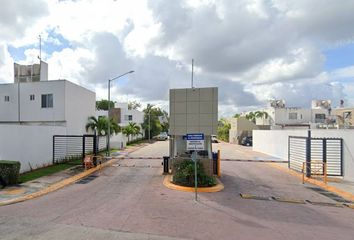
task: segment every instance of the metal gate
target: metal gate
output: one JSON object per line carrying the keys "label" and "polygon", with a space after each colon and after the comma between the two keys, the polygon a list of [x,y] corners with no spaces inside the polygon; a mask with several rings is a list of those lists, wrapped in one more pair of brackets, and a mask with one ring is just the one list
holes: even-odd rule
{"label": "metal gate", "polygon": [[99,151],[106,150],[106,136],[84,135],[53,135],[53,164],[56,163],[68,161],[68,160],[78,158],[83,158],[86,154],[90,154],[92,153],[96,155]]}
{"label": "metal gate", "polygon": [[343,176],[343,138],[317,138],[307,137],[289,136],[288,143],[288,160],[289,168],[298,171],[302,171],[302,167],[304,162],[306,162],[307,168],[311,170],[311,161],[319,161],[327,164],[327,175],[336,176]]}

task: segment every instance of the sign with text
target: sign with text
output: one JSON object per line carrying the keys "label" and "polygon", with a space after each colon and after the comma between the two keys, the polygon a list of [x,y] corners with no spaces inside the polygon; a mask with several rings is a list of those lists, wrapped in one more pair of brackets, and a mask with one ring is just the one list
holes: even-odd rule
{"label": "sign with text", "polygon": [[202,133],[196,133],[194,134],[187,134],[186,138],[187,140],[187,150],[205,150],[204,138],[204,134]]}

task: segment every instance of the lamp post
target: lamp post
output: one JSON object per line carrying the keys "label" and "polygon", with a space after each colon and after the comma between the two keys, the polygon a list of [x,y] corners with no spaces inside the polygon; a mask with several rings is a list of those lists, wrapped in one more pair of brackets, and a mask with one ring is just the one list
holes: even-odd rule
{"label": "lamp post", "polygon": [[130,74],[134,72],[133,70],[131,71],[130,71],[118,76],[111,79],[108,79],[108,125],[107,142],[107,155],[110,156],[110,88],[111,82],[119,78],[128,74]]}

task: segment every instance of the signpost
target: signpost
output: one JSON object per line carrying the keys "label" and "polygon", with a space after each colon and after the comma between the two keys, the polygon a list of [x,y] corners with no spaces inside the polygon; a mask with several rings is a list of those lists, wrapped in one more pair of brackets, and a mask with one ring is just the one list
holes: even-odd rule
{"label": "signpost", "polygon": [[197,201],[197,158],[197,150],[205,150],[204,138],[204,134],[202,133],[196,133],[194,134],[188,134],[186,135],[187,145],[187,150],[191,150],[193,151],[192,156],[192,160],[194,161],[195,171],[195,201]]}

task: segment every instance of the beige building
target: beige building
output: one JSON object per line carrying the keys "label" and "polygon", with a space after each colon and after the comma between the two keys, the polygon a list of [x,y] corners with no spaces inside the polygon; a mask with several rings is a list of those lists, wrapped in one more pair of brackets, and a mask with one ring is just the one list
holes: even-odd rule
{"label": "beige building", "polygon": [[333,113],[336,117],[336,121],[338,125],[339,128],[354,128],[354,118],[353,116],[354,112],[354,108],[335,108],[337,109],[333,109]]}

